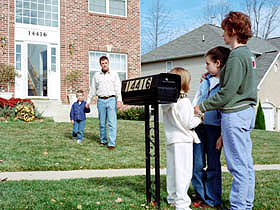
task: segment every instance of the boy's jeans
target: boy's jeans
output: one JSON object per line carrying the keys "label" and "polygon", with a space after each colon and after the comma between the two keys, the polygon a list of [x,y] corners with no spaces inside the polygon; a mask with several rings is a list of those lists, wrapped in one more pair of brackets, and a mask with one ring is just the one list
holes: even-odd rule
{"label": "boy's jeans", "polygon": [[[202,200],[212,207],[217,206],[221,204],[222,196],[222,188],[221,165],[220,160],[221,150],[216,150],[216,143],[218,139],[221,135],[221,126],[216,126],[200,124],[195,130],[198,135],[200,139],[201,143],[198,144],[194,143],[193,150],[193,164],[194,162],[193,171],[192,184],[196,193],[200,196]],[[203,170],[206,166],[206,159],[207,161],[207,170]]]}
{"label": "boy's jeans", "polygon": [[109,136],[109,142],[108,146],[115,146],[116,135],[117,119],[116,97],[111,97],[111,98],[105,99],[98,99],[97,105],[99,118],[99,123],[100,137],[101,143],[107,143],[107,134],[106,123],[108,119],[108,129],[109,133],[108,138]]}
{"label": "boy's jeans", "polygon": [[75,119],[73,126],[73,131],[72,133],[73,137],[77,137],[77,139],[82,141],[84,136],[85,120],[79,121],[81,120],[77,120],[77,122]]}
{"label": "boy's jeans", "polygon": [[255,111],[253,107],[248,108],[248,109],[233,113],[222,113],[222,133],[224,149],[224,152],[228,169],[233,177],[233,180],[230,195],[230,210],[251,210],[253,206],[254,194],[255,180],[252,155],[252,142],[250,136],[250,131],[254,128],[255,120]]}

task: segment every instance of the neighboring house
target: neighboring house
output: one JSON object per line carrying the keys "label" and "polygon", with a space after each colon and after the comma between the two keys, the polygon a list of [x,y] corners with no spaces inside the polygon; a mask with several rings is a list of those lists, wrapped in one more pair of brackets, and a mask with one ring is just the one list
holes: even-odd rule
{"label": "neighboring house", "polygon": [[[146,54],[141,57],[141,76],[156,74],[163,72],[167,72],[172,68],[176,66],[180,66],[188,69],[191,73],[191,84],[189,96],[192,100],[196,91],[199,87],[200,76],[205,72],[205,63],[204,54],[210,49],[217,46],[225,46],[223,38],[223,30],[219,27],[210,24],[206,24]],[[280,38],[265,40],[253,37],[248,42],[248,46],[257,57],[258,85],[258,95],[263,105],[266,119],[267,129],[270,130],[280,130],[280,119],[278,109],[280,109],[280,97],[276,94],[280,87],[280,66],[279,64]]]}
{"label": "neighboring house", "polygon": [[15,97],[48,100],[54,100],[61,104],[67,103],[67,94],[70,92],[65,80],[66,73],[70,71],[81,70],[82,74],[78,87],[88,93],[92,76],[96,71],[100,71],[99,61],[99,57],[106,54],[110,60],[110,70],[118,72],[121,79],[136,77],[140,75],[140,9],[139,0],[90,0],[86,1],[80,0],[1,0],[0,5],[1,10],[0,17],[0,33],[1,41],[5,42],[5,46],[0,48],[0,63],[13,64],[22,77],[16,78],[15,86],[12,88]]}

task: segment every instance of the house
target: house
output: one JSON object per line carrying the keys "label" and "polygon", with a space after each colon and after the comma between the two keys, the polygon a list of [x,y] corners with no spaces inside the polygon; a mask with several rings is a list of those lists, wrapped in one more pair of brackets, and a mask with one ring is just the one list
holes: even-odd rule
{"label": "house", "polygon": [[[217,46],[226,46],[222,37],[223,31],[220,27],[209,24],[205,24],[154,50],[141,56],[141,76],[156,74],[163,72],[167,72],[172,68],[176,66],[180,66],[188,69],[191,73],[191,89],[188,97],[193,98],[197,89],[199,88],[200,78],[205,71],[205,65],[204,54],[210,49]],[[248,41],[248,46],[257,58],[258,84],[258,92],[259,98],[263,105],[265,114],[266,122],[268,130],[280,130],[280,124],[278,114],[277,114],[280,107],[280,99],[275,92],[280,88],[279,78],[280,79],[279,51],[280,53],[280,38],[265,40],[253,37]]]}
{"label": "house", "polygon": [[110,60],[110,70],[118,72],[121,79],[126,79],[132,77],[136,77],[140,75],[140,5],[139,0],[117,0],[113,1],[109,0],[90,0],[86,1],[78,0],[17,0],[13,1],[9,0],[2,0],[0,3],[1,10],[0,17],[0,31],[1,43],[5,43],[0,46],[0,62],[14,65],[16,69],[21,76],[16,78],[15,84],[12,88],[14,97],[25,98],[31,98],[34,102],[38,103],[42,101],[47,105],[54,103],[55,106],[69,103],[67,96],[71,91],[71,89],[64,78],[68,72],[79,70],[82,71],[78,87],[88,93],[91,80],[95,71],[100,71],[99,62],[99,57],[106,54]]}

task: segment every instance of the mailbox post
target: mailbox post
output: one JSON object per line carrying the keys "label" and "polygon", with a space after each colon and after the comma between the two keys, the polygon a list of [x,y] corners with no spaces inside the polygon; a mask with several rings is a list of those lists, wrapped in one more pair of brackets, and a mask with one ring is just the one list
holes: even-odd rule
{"label": "mailbox post", "polygon": [[[137,78],[122,81],[122,96],[124,104],[135,105],[145,105],[145,146],[146,168],[146,198],[148,205],[151,201],[155,201],[157,209],[160,210],[160,158],[159,135],[159,104],[164,104],[177,102],[180,93],[181,85],[181,78],[179,75],[173,74],[162,73],[160,74]],[[151,157],[155,158],[154,159],[155,171],[155,179],[154,183],[151,178]],[[154,110],[154,124],[151,128],[150,122],[150,105],[152,105]],[[155,186],[155,190],[153,191],[152,187],[153,183]],[[151,155],[151,148],[153,148],[154,153]],[[155,200],[152,200],[152,196],[153,196]]]}

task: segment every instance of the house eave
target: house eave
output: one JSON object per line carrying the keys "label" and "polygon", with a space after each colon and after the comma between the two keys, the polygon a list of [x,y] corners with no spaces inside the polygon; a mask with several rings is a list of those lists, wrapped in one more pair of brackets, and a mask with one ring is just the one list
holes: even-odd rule
{"label": "house eave", "polygon": [[199,53],[187,55],[179,56],[169,57],[158,59],[150,60],[141,62],[141,64],[144,64],[153,63],[165,61],[176,60],[186,58],[196,57],[200,56],[204,56],[205,54],[205,52],[199,52]]}
{"label": "house eave", "polygon": [[275,58],[268,69],[265,74],[262,78],[258,85],[257,84],[257,89],[260,90],[261,88],[261,86],[266,77],[270,71],[280,55],[280,52],[278,52],[278,53],[275,57]]}

